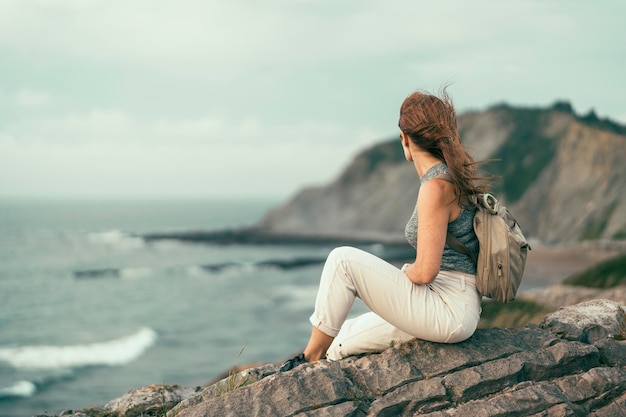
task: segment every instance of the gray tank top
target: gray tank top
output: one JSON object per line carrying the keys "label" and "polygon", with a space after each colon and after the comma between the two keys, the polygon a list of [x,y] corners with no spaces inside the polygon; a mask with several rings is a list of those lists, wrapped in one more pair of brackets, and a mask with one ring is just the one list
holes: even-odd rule
{"label": "gray tank top", "polygon": [[[462,207],[461,212],[458,218],[448,224],[448,231],[457,238],[473,253],[477,256],[479,246],[478,241],[473,229],[474,210]],[[469,256],[459,253],[445,244],[440,269],[447,270],[459,271],[470,274],[476,274],[476,268],[473,261]],[[417,238],[418,214],[416,208],[408,222],[405,229],[405,235],[409,243],[417,250]],[[428,170],[420,180],[420,185],[440,174],[449,174],[447,166],[443,163],[439,163]]]}

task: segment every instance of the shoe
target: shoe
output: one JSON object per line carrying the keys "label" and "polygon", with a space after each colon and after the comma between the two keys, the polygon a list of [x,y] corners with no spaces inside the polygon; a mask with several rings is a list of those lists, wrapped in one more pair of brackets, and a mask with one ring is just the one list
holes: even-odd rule
{"label": "shoe", "polygon": [[288,360],[281,365],[279,369],[279,372],[286,372],[293,369],[298,366],[307,362],[304,356],[304,352]]}

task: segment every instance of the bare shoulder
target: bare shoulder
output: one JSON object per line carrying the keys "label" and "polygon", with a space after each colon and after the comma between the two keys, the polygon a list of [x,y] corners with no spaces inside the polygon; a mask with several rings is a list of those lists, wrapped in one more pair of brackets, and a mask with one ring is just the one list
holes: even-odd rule
{"label": "bare shoulder", "polygon": [[421,185],[418,196],[418,202],[421,200],[430,202],[431,204],[435,204],[441,206],[445,206],[454,200],[454,189],[452,184],[447,181],[439,179],[431,179]]}

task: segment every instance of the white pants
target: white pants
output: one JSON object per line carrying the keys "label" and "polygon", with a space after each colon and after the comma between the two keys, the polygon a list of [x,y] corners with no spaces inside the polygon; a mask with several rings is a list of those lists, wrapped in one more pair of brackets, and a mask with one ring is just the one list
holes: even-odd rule
{"label": "white pants", "polygon": [[[382,351],[393,344],[416,338],[437,342],[452,343],[463,341],[473,334],[479,321],[481,309],[481,298],[475,287],[475,276],[457,271],[441,271],[432,283],[425,285],[413,284],[403,271],[370,253],[351,247],[341,247],[333,250],[328,257],[324,266],[313,314],[310,318],[312,325],[335,339],[327,353],[327,358],[337,360],[347,356],[360,353]],[[357,296],[373,312],[345,321]]]}

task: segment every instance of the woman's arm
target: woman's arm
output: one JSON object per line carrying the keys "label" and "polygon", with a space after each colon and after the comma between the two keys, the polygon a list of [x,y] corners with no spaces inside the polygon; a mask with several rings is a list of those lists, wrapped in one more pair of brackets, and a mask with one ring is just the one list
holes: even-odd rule
{"label": "woman's arm", "polygon": [[427,284],[433,281],[439,272],[447,231],[448,223],[452,216],[453,211],[457,206],[452,184],[442,180],[433,180],[425,182],[420,188],[417,201],[417,209],[419,214],[418,225],[418,236],[416,260],[406,268],[405,273],[414,284]]}

